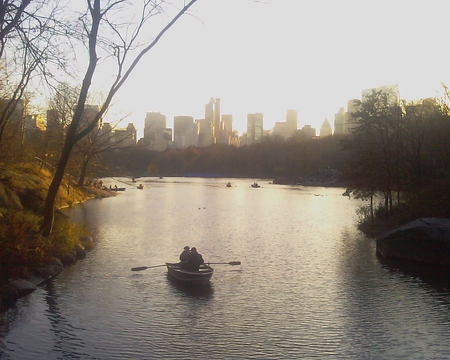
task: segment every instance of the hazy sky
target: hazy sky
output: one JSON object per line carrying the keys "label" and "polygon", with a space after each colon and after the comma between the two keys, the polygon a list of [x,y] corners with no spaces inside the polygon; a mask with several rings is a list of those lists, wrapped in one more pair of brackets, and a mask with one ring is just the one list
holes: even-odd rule
{"label": "hazy sky", "polygon": [[133,122],[141,131],[146,111],[154,111],[166,114],[168,127],[173,127],[173,116],[188,115],[198,118],[204,118],[204,106],[211,97],[221,98],[222,114],[233,114],[233,127],[241,133],[246,130],[246,117],[248,113],[260,112],[264,114],[264,129],[272,129],[276,121],[284,121],[287,109],[298,110],[298,128],[310,124],[318,130],[326,117],[333,127],[335,113],[352,98],[360,98],[363,89],[398,83],[402,98],[415,99],[437,95],[441,90],[441,80],[450,86],[450,29],[448,25],[450,0],[199,0],[191,10],[164,36],[160,42],[143,60],[124,88],[117,94],[115,106],[130,110],[134,114],[125,122]]}

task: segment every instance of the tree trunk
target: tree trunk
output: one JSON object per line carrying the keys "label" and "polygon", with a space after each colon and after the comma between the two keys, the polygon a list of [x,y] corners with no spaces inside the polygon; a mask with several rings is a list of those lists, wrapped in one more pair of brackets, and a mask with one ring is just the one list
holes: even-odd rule
{"label": "tree trunk", "polygon": [[78,186],[83,186],[86,175],[87,167],[90,159],[88,158],[84,158],[83,160],[83,164],[82,164],[79,178],[78,182]]}
{"label": "tree trunk", "polygon": [[44,212],[44,217],[43,222],[41,228],[43,235],[47,237],[51,234],[53,226],[54,220],[54,207],[59,188],[63,179],[65,171],[73,145],[72,142],[66,139],[65,145],[61,154],[61,157],[58,163],[55,174],[50,185],[46,199],[45,203]]}

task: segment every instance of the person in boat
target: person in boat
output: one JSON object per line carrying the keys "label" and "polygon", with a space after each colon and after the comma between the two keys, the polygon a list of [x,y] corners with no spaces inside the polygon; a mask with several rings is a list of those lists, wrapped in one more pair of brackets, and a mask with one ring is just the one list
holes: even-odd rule
{"label": "person in boat", "polygon": [[190,254],[188,258],[187,262],[181,264],[181,265],[184,269],[191,270],[195,270],[195,271],[199,270],[200,266],[200,265],[204,264],[203,256],[199,253],[198,253],[195,247],[191,247]]}
{"label": "person in boat", "polygon": [[183,263],[187,262],[190,256],[190,248],[189,246],[185,246],[183,251],[180,255],[179,258],[181,263]]}

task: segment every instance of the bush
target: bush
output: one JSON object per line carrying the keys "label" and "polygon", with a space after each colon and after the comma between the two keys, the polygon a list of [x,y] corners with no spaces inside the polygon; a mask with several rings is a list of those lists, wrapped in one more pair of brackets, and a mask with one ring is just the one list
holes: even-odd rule
{"label": "bush", "polygon": [[62,215],[55,216],[54,233],[48,238],[41,235],[40,228],[43,218],[30,212],[22,211],[15,211],[3,209],[0,213],[0,245],[2,249],[0,256],[0,274],[2,274],[3,280],[17,276],[27,275],[31,269],[45,265],[53,256],[59,256],[72,250],[79,238],[87,233],[86,228],[73,223],[66,217]]}

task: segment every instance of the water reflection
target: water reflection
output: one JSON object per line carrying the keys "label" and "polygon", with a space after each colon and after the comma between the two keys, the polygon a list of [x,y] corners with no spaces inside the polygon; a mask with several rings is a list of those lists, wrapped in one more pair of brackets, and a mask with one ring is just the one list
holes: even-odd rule
{"label": "water reflection", "polygon": [[189,297],[200,299],[209,299],[213,297],[214,291],[213,285],[209,282],[204,284],[191,284],[179,281],[175,279],[168,274],[167,275],[167,281],[174,291],[175,289],[174,293],[182,294]]}
{"label": "water reflection", "polygon": [[413,261],[398,259],[386,259],[377,252],[377,259],[383,267],[393,273],[401,273],[413,279],[416,279],[429,285],[438,292],[446,293],[450,293],[450,267]]}

